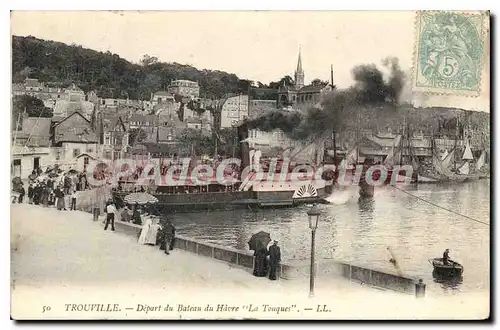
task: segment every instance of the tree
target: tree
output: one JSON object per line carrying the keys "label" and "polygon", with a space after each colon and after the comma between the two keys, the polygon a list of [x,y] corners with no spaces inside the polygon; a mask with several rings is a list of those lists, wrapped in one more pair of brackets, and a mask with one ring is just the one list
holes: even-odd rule
{"label": "tree", "polygon": [[150,56],[146,54],[144,54],[140,62],[142,66],[146,66],[144,67],[158,63],[158,58],[154,56]]}
{"label": "tree", "polygon": [[[200,95],[207,99],[219,99],[230,93],[246,92],[248,88],[248,81],[242,81],[234,74],[216,70],[198,69],[192,66],[175,63],[160,62],[158,58],[145,54],[138,64],[131,63],[110,52],[100,52],[75,45],[71,46],[63,43],[39,39],[32,37],[24,37],[12,36],[12,81],[17,83],[23,81],[27,75],[42,81],[57,81],[64,82],[64,88],[73,82],[86,92],[93,90],[97,92],[99,97],[106,97],[117,98],[126,94],[132,99],[149,99],[152,92],[164,89],[173,80],[185,80],[198,81],[200,88]],[[32,68],[26,71],[26,67]]]}
{"label": "tree", "polygon": [[293,86],[295,83],[292,77],[288,75],[286,75],[277,82],[272,82],[269,84],[269,88],[276,89],[277,89],[284,85],[287,86]]}
{"label": "tree", "polygon": [[239,137],[238,134],[237,129],[233,128],[222,128],[218,133],[221,140],[221,144],[220,144],[218,149],[218,153],[222,155],[231,156],[233,155],[238,158],[239,157],[240,149]]}
{"label": "tree", "polygon": [[142,129],[140,128],[133,128],[129,130],[129,144],[130,146],[134,146],[135,144],[140,143],[146,140],[148,137],[147,133]]}
{"label": "tree", "polygon": [[45,106],[42,100],[30,95],[21,95],[19,96],[15,96],[13,100],[13,107],[23,111],[26,109],[26,113],[27,113],[29,117],[40,117],[49,118],[53,116],[53,110]]}
{"label": "tree", "polygon": [[242,93],[246,93],[253,84],[253,81],[249,80],[241,79],[238,82],[238,92]]}
{"label": "tree", "polygon": [[42,100],[30,95],[22,95],[18,96],[14,96],[13,100],[12,119],[12,127],[15,129],[20,129],[20,127],[16,128],[16,124],[19,116],[19,114],[23,114],[25,110],[28,117],[36,117],[49,118],[53,116],[53,110],[45,106]]}
{"label": "tree", "polygon": [[311,81],[311,85],[317,87],[324,87],[328,85],[329,83],[327,81],[323,81],[320,79],[317,78]]}
{"label": "tree", "polygon": [[191,128],[187,128],[182,131],[177,141],[182,145],[190,149],[189,154],[195,153],[191,156],[209,155],[212,155],[214,151],[214,142],[212,138],[208,136],[203,135],[201,131]]}

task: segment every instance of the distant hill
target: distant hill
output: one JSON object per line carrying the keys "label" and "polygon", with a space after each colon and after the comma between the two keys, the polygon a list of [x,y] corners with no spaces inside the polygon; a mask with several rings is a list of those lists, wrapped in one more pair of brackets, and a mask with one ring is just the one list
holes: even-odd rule
{"label": "distant hill", "polygon": [[219,98],[228,93],[248,92],[250,82],[239,78],[234,74],[216,70],[200,70],[194,67],[177,63],[166,63],[160,62],[154,57],[145,56],[141,64],[134,64],[110,52],[100,52],[73,44],[69,45],[59,42],[43,40],[38,38],[13,36],[12,41],[12,61],[13,83],[21,82],[28,76],[44,82],[51,82],[65,86],[75,83],[86,92],[94,89],[100,97],[107,97],[141,99],[149,99],[152,92],[165,89],[172,80],[181,79],[198,81],[200,85],[200,96],[206,98]]}

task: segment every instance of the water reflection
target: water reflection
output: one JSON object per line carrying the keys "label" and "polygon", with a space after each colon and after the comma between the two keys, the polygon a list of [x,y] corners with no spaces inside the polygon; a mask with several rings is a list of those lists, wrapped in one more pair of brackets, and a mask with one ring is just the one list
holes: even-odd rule
{"label": "water reflection", "polygon": [[445,276],[441,275],[437,272],[434,270],[432,274],[434,282],[439,284],[442,289],[446,292],[454,292],[454,291],[458,292],[460,291],[460,287],[463,282],[464,279],[462,275],[456,276]]}

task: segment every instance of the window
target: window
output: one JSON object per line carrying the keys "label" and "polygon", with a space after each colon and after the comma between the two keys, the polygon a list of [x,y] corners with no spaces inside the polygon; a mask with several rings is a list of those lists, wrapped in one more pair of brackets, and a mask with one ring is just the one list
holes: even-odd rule
{"label": "window", "polygon": [[73,149],[73,157],[76,157],[80,155],[80,149]]}
{"label": "window", "polygon": [[108,145],[111,143],[111,138],[109,133],[108,132],[105,136],[105,144]]}
{"label": "window", "polygon": [[21,159],[14,159],[13,164],[15,166],[21,166]]}

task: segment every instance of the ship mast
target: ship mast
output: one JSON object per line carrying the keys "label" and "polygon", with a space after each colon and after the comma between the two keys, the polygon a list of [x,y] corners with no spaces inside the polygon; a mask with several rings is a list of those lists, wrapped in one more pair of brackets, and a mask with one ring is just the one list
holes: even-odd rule
{"label": "ship mast", "polygon": [[[332,132],[333,146],[333,151],[334,157],[333,155],[334,161],[335,164],[337,154],[336,153],[336,132],[335,127]],[[332,90],[334,90],[335,89],[333,77],[333,65],[331,65],[331,82]]]}
{"label": "ship mast", "polygon": [[357,122],[356,139],[356,164],[360,163],[359,162],[359,149],[360,131],[360,109],[358,109],[357,112]]}
{"label": "ship mast", "polygon": [[[458,142],[459,134],[459,129],[460,119],[459,121],[460,115],[458,115],[456,119],[455,142],[455,150],[456,150]],[[454,166],[454,170],[456,173],[457,168],[456,164],[456,160],[455,155],[457,154],[454,154],[454,160],[453,158]]]}
{"label": "ship mast", "polygon": [[404,117],[403,129],[401,142],[399,158],[399,165],[403,165],[403,153],[405,152],[406,138],[407,131],[406,128],[406,117]]}

